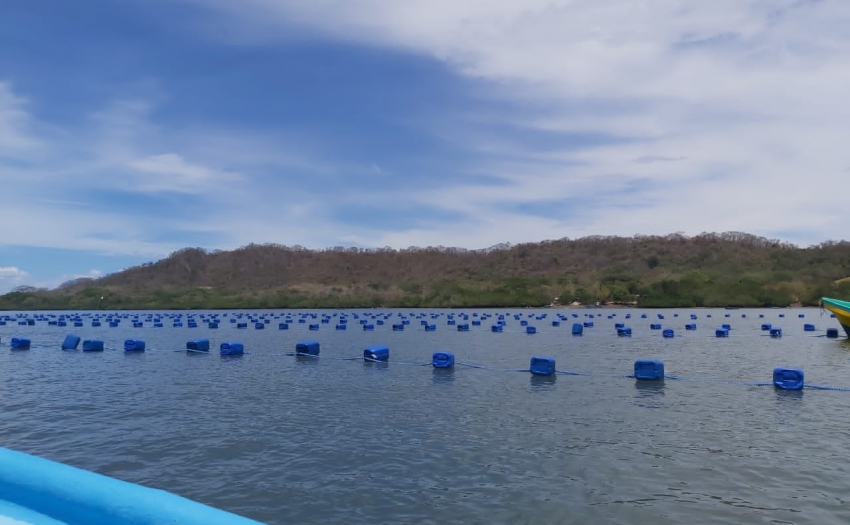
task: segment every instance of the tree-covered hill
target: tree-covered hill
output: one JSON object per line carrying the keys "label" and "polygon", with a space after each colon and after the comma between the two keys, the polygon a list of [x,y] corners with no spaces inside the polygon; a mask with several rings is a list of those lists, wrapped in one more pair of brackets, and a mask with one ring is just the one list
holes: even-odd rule
{"label": "tree-covered hill", "polygon": [[482,251],[439,247],[369,250],[339,247],[321,250],[275,245],[250,245],[231,251],[208,251],[198,248],[183,249],[158,262],[149,263],[97,279],[75,280],[50,291],[24,288],[0,297],[0,309],[67,309],[349,307],[541,306],[550,304],[601,303],[636,304],[640,306],[784,306],[797,303],[813,305],[824,295],[850,298],[850,254],[850,242],[828,242],[804,248],[743,233],[731,232],[718,234],[617,237],[591,237],[499,246]]}

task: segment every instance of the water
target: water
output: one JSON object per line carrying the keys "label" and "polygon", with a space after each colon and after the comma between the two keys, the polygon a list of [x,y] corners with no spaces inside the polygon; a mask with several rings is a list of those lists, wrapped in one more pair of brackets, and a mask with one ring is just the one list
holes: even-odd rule
{"label": "water", "polygon": [[[271,524],[310,523],[524,524],[555,523],[781,523],[844,524],[850,519],[846,448],[850,438],[847,422],[850,393],[823,391],[786,392],[757,387],[666,380],[661,386],[613,376],[630,373],[636,358],[664,360],[667,373],[696,378],[769,381],[774,366],[803,367],[808,383],[850,386],[850,345],[803,332],[803,323],[815,323],[820,331],[839,324],[816,310],[707,310],[647,311],[648,319],[639,319],[640,310],[563,310],[598,316],[582,337],[570,336],[571,319],[551,328],[556,310],[498,310],[491,312],[548,313],[547,320],[527,319],[539,332],[528,336],[511,316],[504,334],[490,333],[491,318],[461,334],[439,317],[436,332],[426,332],[414,318],[404,332],[391,332],[391,322],[365,333],[350,313],[348,331],[334,331],[333,321],[316,333],[297,323],[279,332],[276,319],[264,330],[238,330],[224,318],[219,329],[195,328],[135,328],[125,318],[120,328],[58,327],[41,322],[34,326],[1,325],[0,444],[147,486],[160,488]],[[453,351],[459,361],[503,369],[527,368],[531,355],[555,356],[559,368],[591,373],[592,378],[562,375],[550,380],[525,373],[457,367],[452,371],[422,366],[437,349]],[[104,340],[109,350],[102,353],[63,352],[58,348],[67,333]],[[390,346],[390,363],[369,364],[333,358],[362,356],[362,349],[375,343]],[[299,340],[316,338],[322,343],[320,359],[287,357]],[[176,351],[198,337],[210,337],[213,355],[198,355]],[[242,341],[248,354],[240,358],[221,358],[216,351],[223,341]],[[149,351],[134,356],[120,351],[125,338],[145,339]],[[33,350],[9,352],[8,341],[13,335],[32,338]],[[771,339],[758,329],[764,321],[784,328],[784,338]],[[656,322],[676,330],[677,338],[665,340],[648,325]],[[631,338],[616,338],[613,323],[624,322],[635,331]],[[724,322],[733,325],[730,339],[715,339],[713,330]],[[696,321],[696,333],[683,329]]]}

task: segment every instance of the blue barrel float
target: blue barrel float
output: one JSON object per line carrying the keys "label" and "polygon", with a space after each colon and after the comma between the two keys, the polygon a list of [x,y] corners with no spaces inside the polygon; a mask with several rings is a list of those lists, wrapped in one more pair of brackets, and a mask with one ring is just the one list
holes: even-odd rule
{"label": "blue barrel float", "polygon": [[244,351],[244,345],[240,342],[223,342],[220,346],[220,355],[224,356],[228,356],[243,355]]}
{"label": "blue barrel float", "polygon": [[455,358],[453,353],[444,351],[435,352],[432,356],[432,366],[435,368],[452,368],[455,363]]}
{"label": "blue barrel float", "polygon": [[9,517],[14,524],[59,524],[68,525],[113,524],[153,525],[168,523],[174,525],[263,525],[258,522],[184,498],[168,492],[130,483],[9,449],[0,448],[0,516]]}
{"label": "blue barrel float", "polygon": [[572,335],[582,335],[584,326],[580,323],[575,323],[572,325],[572,329],[571,331]]}
{"label": "blue barrel float", "polygon": [[369,361],[388,361],[389,357],[389,350],[387,346],[377,345],[365,348],[363,354],[364,360]]}
{"label": "blue barrel float", "polygon": [[773,383],[776,388],[784,390],[801,390],[804,386],[804,374],[801,369],[785,368],[779,367],[774,369],[773,376]]}
{"label": "blue barrel float", "polygon": [[124,341],[124,352],[145,352],[145,341],[141,340],[129,339]]}
{"label": "blue barrel float", "polygon": [[209,352],[210,344],[208,339],[196,339],[187,341],[186,347],[187,351],[198,352]]}
{"label": "blue barrel float", "polygon": [[104,344],[102,340],[84,340],[82,344],[82,352],[100,352],[104,350]]}
{"label": "blue barrel float", "polygon": [[673,338],[675,334],[673,329],[663,329],[662,334],[663,338]]}
{"label": "blue barrel float", "polygon": [[80,342],[81,338],[73,334],[67,334],[61,346],[62,350],[76,350]]}
{"label": "blue barrel float", "polygon": [[301,355],[318,356],[320,352],[320,345],[319,341],[315,340],[305,340],[297,343],[295,349],[296,355]]}
{"label": "blue barrel float", "polygon": [[31,341],[27,338],[23,338],[13,337],[10,342],[11,350],[29,350],[31,346]]}
{"label": "blue barrel float", "polygon": [[550,376],[556,373],[556,362],[554,358],[550,357],[533,356],[530,361],[530,366],[529,370],[531,374],[539,376]]}
{"label": "blue barrel float", "polygon": [[664,379],[664,375],[665,375],[663,362],[656,360],[637,360],[634,364],[634,373],[635,379],[643,381],[655,381]]}

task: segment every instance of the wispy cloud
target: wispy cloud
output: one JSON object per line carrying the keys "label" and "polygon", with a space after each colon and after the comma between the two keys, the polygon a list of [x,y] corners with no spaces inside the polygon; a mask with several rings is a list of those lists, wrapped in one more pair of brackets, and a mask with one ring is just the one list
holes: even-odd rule
{"label": "wispy cloud", "polygon": [[0,267],[0,294],[9,292],[16,287],[23,285],[29,274],[26,272],[16,267]]}
{"label": "wispy cloud", "polygon": [[33,283],[33,286],[40,288],[54,289],[67,282],[82,279],[95,279],[103,277],[104,273],[100,270],[96,269],[92,269],[87,272],[75,274],[63,274],[47,280],[38,281]]}
{"label": "wispy cloud", "polygon": [[[482,153],[478,170],[510,182],[504,185],[466,183],[461,176],[446,180],[443,188],[409,197],[463,213],[468,217],[449,230],[394,233],[371,232],[357,241],[396,245],[437,241],[460,244],[594,234],[622,234],[735,229],[767,234],[783,231],[820,232],[819,238],[847,236],[833,217],[842,211],[842,196],[850,193],[850,181],[845,172],[848,158],[841,141],[850,133],[850,110],[845,102],[850,73],[848,62],[850,10],[840,1],[819,2],[736,0],[697,3],[675,0],[648,3],[592,0],[470,1],[442,0],[391,2],[372,0],[251,0],[239,6],[239,15],[290,26],[308,27],[327,38],[412,51],[441,60],[463,76],[492,83],[489,94],[523,108],[500,118],[503,126],[512,126],[517,133],[477,136],[464,126],[444,130],[453,141]],[[579,219],[545,221],[504,214],[504,202],[532,204],[561,199],[567,204],[581,198],[592,205]],[[536,149],[523,142],[511,144],[522,131],[535,129],[554,134],[600,134],[629,140],[593,146]],[[227,10],[232,4],[211,0],[196,1]],[[622,212],[624,202],[630,203],[627,219]],[[513,150],[513,159],[506,163],[502,157]],[[460,232],[474,227],[476,235]]]}
{"label": "wispy cloud", "polygon": [[32,135],[30,114],[26,111],[26,100],[13,92],[10,83],[0,81],[0,163],[4,157],[10,158],[32,150],[38,146],[38,141]]}
{"label": "wispy cloud", "polygon": [[143,174],[131,188],[137,191],[150,192],[164,192],[195,193],[211,184],[218,184],[237,181],[241,178],[235,174],[212,170],[201,165],[188,163],[179,155],[172,153],[167,153],[147,157],[130,161],[129,166],[133,169]]}

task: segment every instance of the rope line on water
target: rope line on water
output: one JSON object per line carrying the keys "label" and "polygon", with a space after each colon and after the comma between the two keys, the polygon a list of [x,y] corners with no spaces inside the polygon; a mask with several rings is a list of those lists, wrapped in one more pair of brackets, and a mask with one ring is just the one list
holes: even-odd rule
{"label": "rope line on water", "polygon": [[850,392],[850,388],[846,387],[840,387],[821,385],[804,384],[804,388],[819,390],[838,391],[846,392]]}
{"label": "rope line on water", "polygon": [[[710,378],[696,378],[669,374],[662,377],[667,380],[708,384],[722,384],[759,387],[775,385],[772,381],[760,381],[726,380]],[[635,378],[635,374],[599,375],[577,371],[556,369],[555,373],[569,376],[592,377]],[[457,361],[456,365],[477,369],[510,372],[531,372],[530,368],[497,368]],[[850,387],[813,384],[803,384],[804,389],[844,392],[850,392]],[[334,357],[322,356],[328,359],[333,359],[345,361],[360,361],[372,363],[387,363],[390,361],[369,358],[365,356],[345,357]],[[320,355],[296,352],[287,352],[282,355],[319,359]],[[420,363],[397,361],[393,361],[393,365],[420,366],[429,366],[433,363]],[[185,349],[173,350],[173,351],[200,354],[214,354],[214,352]],[[53,349],[56,347],[37,344],[30,344],[30,349]],[[106,347],[103,351],[118,351],[122,348]],[[0,346],[12,346],[8,343],[0,341]],[[69,351],[81,351],[76,348]],[[145,349],[150,352],[153,349]]]}
{"label": "rope line on water", "polygon": [[556,373],[567,375],[576,376],[584,376],[589,377],[592,375],[591,374],[566,370],[555,370]]}

